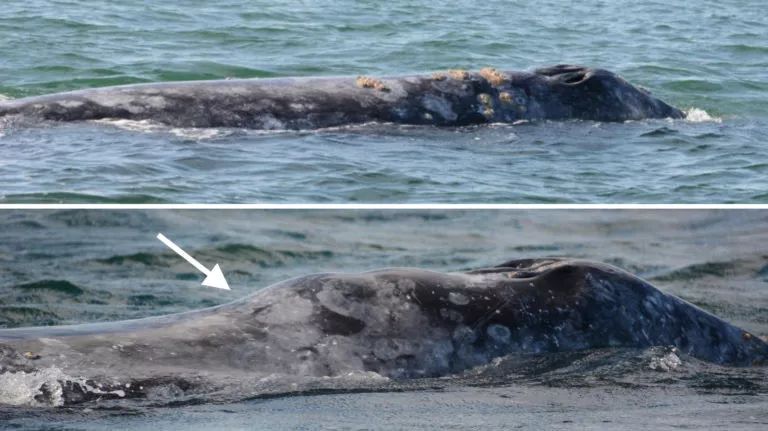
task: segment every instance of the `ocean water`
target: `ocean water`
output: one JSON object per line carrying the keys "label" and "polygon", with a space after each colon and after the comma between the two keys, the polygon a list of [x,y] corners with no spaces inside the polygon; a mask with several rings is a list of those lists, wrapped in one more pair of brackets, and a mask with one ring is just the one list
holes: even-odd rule
{"label": "ocean water", "polygon": [[0,95],[13,98],[109,85],[162,81],[321,75],[400,74],[459,68],[528,69],[558,63],[576,63],[607,68],[652,91],[656,96],[689,112],[687,120],[658,120],[616,124],[570,122],[443,129],[379,124],[311,132],[256,133],[237,129],[173,129],[149,123],[106,122],[24,126],[0,123],[0,202],[236,203],[241,202],[574,202],[767,203],[768,157],[763,149],[768,138],[768,17],[760,0],[685,1],[498,1],[470,2],[354,1],[259,2],[239,0],[162,2],[129,0],[117,3],[97,1],[6,0],[0,9]]}
{"label": "ocean water", "polygon": [[[228,302],[285,279],[316,272],[354,272],[394,266],[411,266],[447,272],[489,266],[514,258],[565,256],[608,262],[640,275],[665,292],[673,293],[763,338],[768,334],[768,213],[755,210],[583,210],[366,211],[362,210],[176,210],[54,210],[0,211],[0,328],[120,320],[185,311]],[[0,406],[0,421],[8,429],[226,429],[417,429],[482,427],[486,429],[604,429],[629,428],[763,429],[768,423],[768,367],[719,367],[680,354],[680,364],[665,371],[652,365],[670,358],[670,351],[664,347],[649,349],[601,349],[571,354],[540,355],[525,360],[507,359],[454,376],[409,381],[343,380],[307,384],[302,392],[279,395],[246,387],[240,399],[185,398],[179,393],[142,403],[135,400],[105,400],[72,407]],[[154,238],[161,231],[206,265],[220,264],[228,278],[232,291],[201,288],[197,272]]]}

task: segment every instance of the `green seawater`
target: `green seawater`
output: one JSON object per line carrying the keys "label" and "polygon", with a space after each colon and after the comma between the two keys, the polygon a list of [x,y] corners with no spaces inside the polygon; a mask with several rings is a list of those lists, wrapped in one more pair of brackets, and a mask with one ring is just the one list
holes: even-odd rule
{"label": "green seawater", "polygon": [[459,68],[476,69],[487,66],[520,71],[557,63],[577,63],[611,69],[670,103],[691,112],[687,121],[654,120],[620,124],[577,122],[499,125],[457,129],[376,125],[310,132],[257,133],[235,129],[174,129],[155,125],[114,122],[20,127],[0,124],[0,202],[142,203],[335,202],[675,203],[768,202],[768,157],[764,148],[768,139],[768,13],[760,0],[685,1],[482,1],[423,2],[323,1],[277,2],[247,1],[99,1],[7,0],[0,6],[0,95],[13,98],[93,87],[146,82],[317,75],[400,74]]}

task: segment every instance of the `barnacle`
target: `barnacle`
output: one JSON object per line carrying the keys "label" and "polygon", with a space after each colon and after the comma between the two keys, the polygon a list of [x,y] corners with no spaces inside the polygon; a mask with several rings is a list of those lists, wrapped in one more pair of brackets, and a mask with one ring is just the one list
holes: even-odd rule
{"label": "barnacle", "polygon": [[468,80],[470,76],[470,75],[467,71],[460,69],[456,69],[452,70],[449,70],[448,73],[451,78],[458,80]]}
{"label": "barnacle", "polygon": [[507,79],[505,75],[494,68],[484,68],[480,70],[479,74],[494,86],[498,86],[503,84]]}
{"label": "barnacle", "polygon": [[363,88],[370,88],[385,92],[391,91],[381,80],[369,77],[363,76],[358,76],[356,80],[356,86]]}
{"label": "barnacle", "polygon": [[477,95],[477,99],[482,105],[482,115],[488,119],[492,118],[494,116],[495,112],[493,108],[493,100],[490,94],[485,93],[481,93]]}
{"label": "barnacle", "polygon": [[27,351],[29,352],[24,352],[23,356],[27,359],[34,360],[40,359],[41,356],[40,355],[33,352],[31,352]]}

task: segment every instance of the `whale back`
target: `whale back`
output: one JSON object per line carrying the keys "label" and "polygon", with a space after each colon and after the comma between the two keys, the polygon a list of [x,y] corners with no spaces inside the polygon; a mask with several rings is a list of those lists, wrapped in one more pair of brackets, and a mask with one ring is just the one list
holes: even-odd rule
{"label": "whale back", "polygon": [[477,72],[453,71],[424,75],[373,77],[322,77],[243,79],[126,85],[75,91],[0,102],[0,115],[59,121],[74,121],[106,119],[150,120],[176,127],[231,127],[261,129],[313,129],[370,122],[385,122],[447,126],[528,120],[552,120],[575,119],[603,121],[622,121],[649,118],[683,118],[683,113],[652,96],[648,91],[635,87],[609,71],[578,66],[559,65],[530,72],[502,71],[487,68]]}
{"label": "whale back", "polygon": [[662,292],[640,278],[609,265],[565,259],[510,260],[498,266],[457,273],[442,273],[413,268],[391,268],[355,274],[315,274],[284,281],[229,304],[192,312],[131,321],[58,327],[0,330],[0,383],[11,373],[58,373],[47,383],[68,405],[105,396],[147,398],[155,388],[172,386],[186,390],[207,390],[250,383],[259,386],[274,376],[322,378],[363,374],[398,379],[450,376],[509,355],[536,355],[610,348],[637,349],[669,345],[694,358],[725,365],[763,365],[768,357],[768,346],[764,341],[678,298]]}

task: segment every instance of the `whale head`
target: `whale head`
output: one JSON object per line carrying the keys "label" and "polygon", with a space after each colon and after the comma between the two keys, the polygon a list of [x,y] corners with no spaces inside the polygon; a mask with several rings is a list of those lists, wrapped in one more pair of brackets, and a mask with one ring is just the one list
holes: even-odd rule
{"label": "whale head", "polygon": [[559,112],[562,117],[601,121],[617,121],[638,120],[646,118],[684,118],[684,113],[653,96],[648,90],[631,84],[616,74],[603,69],[596,69],[582,66],[563,64],[535,70],[535,74],[545,77],[551,98],[548,98],[548,112]]}

